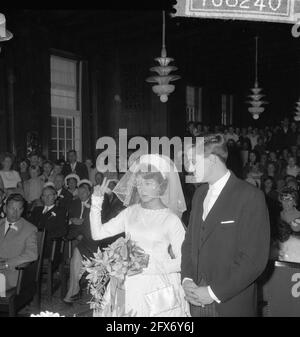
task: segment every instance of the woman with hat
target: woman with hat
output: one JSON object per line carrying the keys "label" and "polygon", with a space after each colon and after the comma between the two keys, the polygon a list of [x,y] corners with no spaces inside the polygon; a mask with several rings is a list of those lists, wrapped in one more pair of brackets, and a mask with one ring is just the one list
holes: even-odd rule
{"label": "woman with hat", "polygon": [[80,179],[78,175],[73,173],[68,175],[65,178],[65,185],[68,191],[72,194],[73,198],[77,197],[78,195],[78,186]]}
{"label": "woman with hat", "polygon": [[278,240],[277,244],[278,252],[278,259],[291,262],[300,262],[300,211],[296,208],[298,200],[297,192],[293,189],[289,188],[284,188],[280,194],[279,200],[280,200],[282,206],[282,210],[280,214],[280,218],[278,226]]}

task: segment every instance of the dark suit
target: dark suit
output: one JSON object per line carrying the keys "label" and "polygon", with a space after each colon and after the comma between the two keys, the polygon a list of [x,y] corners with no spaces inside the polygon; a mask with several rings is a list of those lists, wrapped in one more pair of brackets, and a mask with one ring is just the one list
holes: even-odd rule
{"label": "dark suit", "polygon": [[[221,303],[216,305],[216,310],[219,316],[256,316],[256,290],[255,281],[264,270],[269,256],[270,234],[270,228],[268,212],[264,196],[261,191],[249,184],[239,179],[231,172],[230,177],[212,208],[204,221],[202,220],[203,210],[203,202],[208,190],[208,184],[201,185],[195,193],[193,200],[190,221],[182,247],[182,279],[191,278],[197,284],[208,284]],[[220,222],[233,221],[235,222],[225,224]]]}
{"label": "dark suit", "polygon": [[[85,220],[81,228],[83,235],[83,239],[79,242],[77,247],[79,250],[81,255],[90,258],[93,254],[93,253],[97,252],[98,246],[101,250],[115,241],[120,237],[124,237],[124,233],[121,233],[114,236],[106,238],[102,240],[96,241],[92,239],[91,231],[90,227],[89,214],[90,209],[88,209],[86,214],[84,218]],[[110,197],[105,193],[101,213],[102,223],[106,222],[118,215],[120,211],[124,209],[122,202],[118,199],[116,195],[114,194]]]}
{"label": "dark suit", "polygon": [[65,209],[57,206],[55,206],[47,212],[43,214],[44,206],[38,206],[40,207],[35,207],[30,216],[29,221],[37,227],[40,231],[45,228],[47,232],[46,242],[45,249],[45,257],[48,257],[51,251],[52,239],[57,238],[61,238],[66,235],[67,231],[67,218]]}
{"label": "dark suit", "polygon": [[88,171],[86,165],[80,162],[76,162],[76,165],[74,170],[72,171],[71,165],[69,163],[65,164],[64,169],[63,167],[62,173],[65,177],[70,174],[73,173],[77,174],[80,178],[81,179],[89,179],[89,176]]}
{"label": "dark suit", "polygon": [[[85,206],[84,205],[82,210],[82,203],[80,199],[76,197],[70,204],[69,210],[69,214],[68,219],[75,218],[79,218],[86,219],[89,215],[89,208]],[[69,240],[75,239],[78,235],[83,234],[84,234],[84,227],[83,223],[82,225],[69,224],[68,237]],[[88,200],[88,204],[90,205],[92,201]]]}
{"label": "dark suit", "polygon": [[73,200],[73,196],[69,191],[64,188],[62,188],[62,190],[60,194],[57,198],[56,205],[63,208],[68,212],[69,212],[69,208],[72,201]]}

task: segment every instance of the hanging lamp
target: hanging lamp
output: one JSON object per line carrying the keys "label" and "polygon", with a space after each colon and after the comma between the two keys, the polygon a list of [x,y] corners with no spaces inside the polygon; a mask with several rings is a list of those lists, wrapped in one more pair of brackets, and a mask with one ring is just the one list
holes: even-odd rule
{"label": "hanging lamp", "polygon": [[170,84],[168,83],[180,79],[181,76],[169,74],[173,71],[177,71],[177,67],[168,65],[175,59],[167,57],[167,54],[165,42],[165,11],[163,11],[163,16],[162,39],[162,43],[161,56],[154,59],[159,63],[159,66],[153,67],[149,70],[157,73],[157,75],[147,78],[146,81],[150,83],[157,83],[152,88],[153,92],[160,97],[160,101],[164,103],[168,101],[168,95],[175,90],[175,85]]}
{"label": "hanging lamp", "polygon": [[300,121],[300,97],[296,103],[296,110],[294,118],[295,121]]}
{"label": "hanging lamp", "polygon": [[251,94],[247,96],[251,99],[245,103],[250,103],[250,107],[248,107],[248,111],[252,114],[253,119],[258,119],[260,115],[266,109],[261,105],[268,104],[268,102],[261,99],[266,96],[265,95],[261,93],[263,89],[259,87],[258,80],[258,37],[255,37],[256,42],[255,59],[255,80],[254,87],[250,89],[251,93]]}
{"label": "hanging lamp", "polygon": [[[6,19],[4,14],[0,13],[0,42],[4,42],[10,40],[13,36],[13,34],[9,31],[6,28]],[[0,47],[0,53],[1,51],[1,45]]]}

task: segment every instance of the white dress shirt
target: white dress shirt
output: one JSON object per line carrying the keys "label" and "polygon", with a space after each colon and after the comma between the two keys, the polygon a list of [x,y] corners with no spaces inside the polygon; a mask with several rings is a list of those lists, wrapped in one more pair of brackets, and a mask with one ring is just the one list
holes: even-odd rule
{"label": "white dress shirt", "polygon": [[[203,203],[203,213],[202,217],[203,221],[204,221],[218,198],[220,194],[230,177],[230,172],[228,169],[225,175],[224,175],[218,180],[213,184],[209,185],[209,189]],[[220,303],[220,301],[215,295],[212,290],[210,286],[208,286],[208,291],[210,296],[218,303]],[[182,283],[186,280],[192,280],[189,278],[184,278],[184,279]]]}
{"label": "white dress shirt", "polygon": [[6,234],[9,228],[9,224],[11,224],[10,228],[15,230],[18,231],[18,227],[16,226],[15,225],[16,222],[12,223],[13,222],[8,222],[7,218],[6,217],[5,224],[5,230],[4,234]]}
{"label": "white dress shirt", "polygon": [[72,172],[74,172],[76,167],[77,162],[73,163],[74,164],[70,163],[70,165]]}
{"label": "white dress shirt", "polygon": [[45,213],[52,209],[55,205],[54,204],[50,206],[45,206],[42,213],[44,214]]}

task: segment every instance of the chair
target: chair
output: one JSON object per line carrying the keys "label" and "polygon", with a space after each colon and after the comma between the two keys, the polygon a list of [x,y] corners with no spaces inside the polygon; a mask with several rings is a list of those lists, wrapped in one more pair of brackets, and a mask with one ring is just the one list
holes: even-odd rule
{"label": "chair", "polygon": [[65,243],[63,239],[61,238],[55,238],[51,240],[52,242],[51,253],[49,257],[46,262],[45,260],[43,263],[42,274],[46,274],[47,280],[47,296],[49,301],[53,300],[52,299],[52,296],[56,289],[60,286],[61,282],[59,279],[58,282],[54,282],[54,276],[55,272],[58,272],[61,276],[62,274],[63,257],[64,251],[64,247]]}
{"label": "chair", "polygon": [[10,313],[9,314],[10,317],[15,317],[18,311],[23,307],[34,299],[36,303],[38,310],[40,310],[40,294],[41,282],[40,277],[44,250],[44,246],[46,234],[46,230],[38,233],[38,249],[39,255],[37,260],[32,262],[22,264],[16,267],[18,271],[18,278],[16,287],[10,289],[6,291],[6,297],[0,298],[0,312]]}
{"label": "chair", "polygon": [[277,261],[270,261],[264,274],[264,279],[262,287],[263,298],[267,305],[267,314],[271,317],[300,317],[300,263]]}

